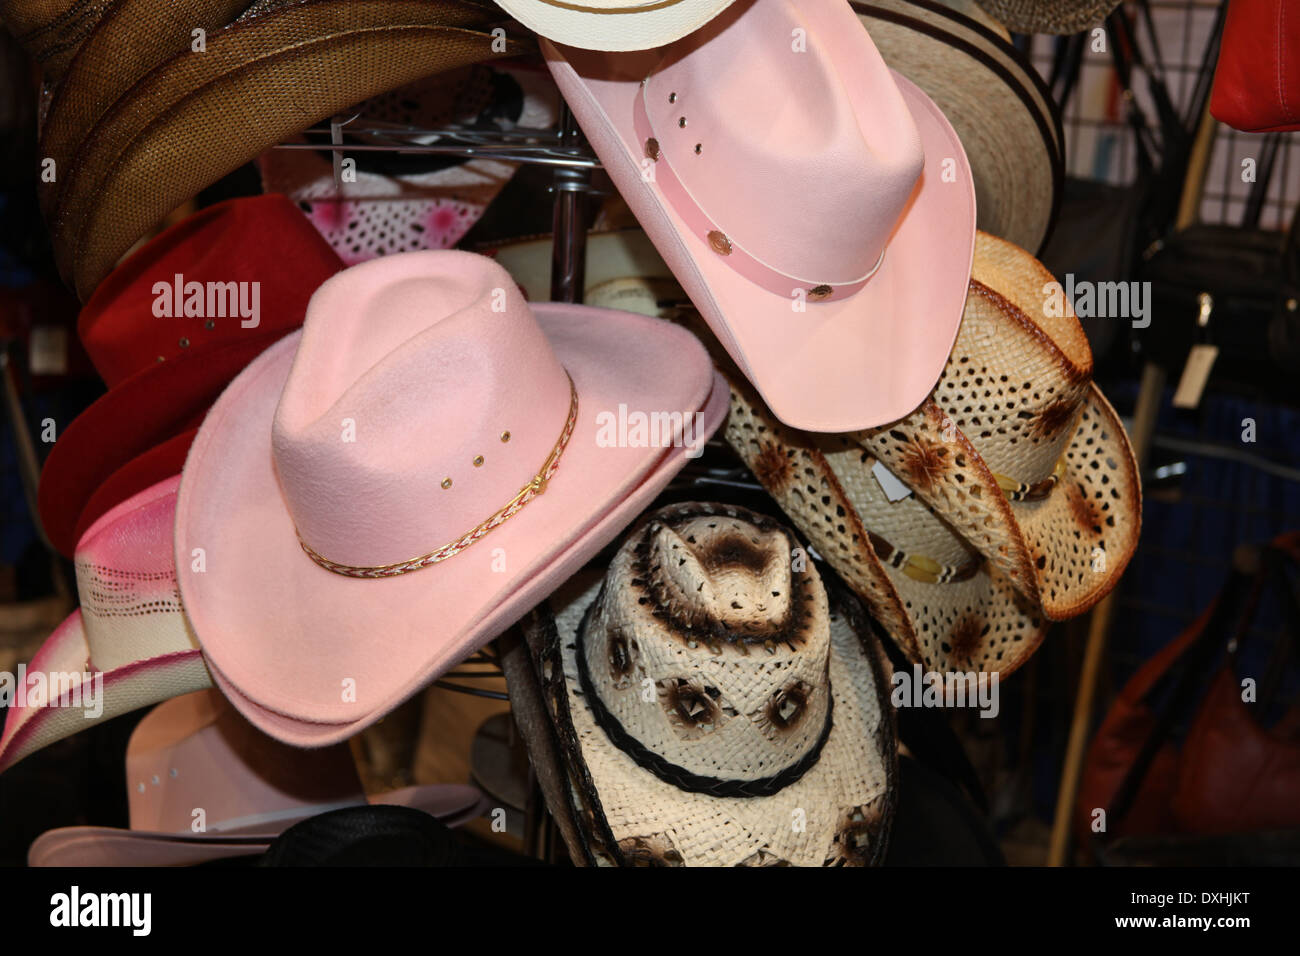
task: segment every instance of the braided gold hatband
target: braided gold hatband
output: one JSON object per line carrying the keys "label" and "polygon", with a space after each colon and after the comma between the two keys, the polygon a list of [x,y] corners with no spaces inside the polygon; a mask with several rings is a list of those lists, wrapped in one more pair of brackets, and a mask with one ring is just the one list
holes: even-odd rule
{"label": "braided gold hatband", "polygon": [[546,491],[548,483],[558,468],[561,457],[575,429],[578,410],[578,394],[570,376],[571,400],[568,417],[557,442],[537,474],[502,508],[461,537],[431,552],[405,561],[383,566],[351,566],[332,561],[314,550],[297,534],[302,549],[312,560],[323,568],[334,573],[354,578],[383,578],[396,576],[425,568],[458,554],[520,511],[529,502]]}
{"label": "braided gold hatband", "polygon": [[1066,459],[1062,456],[1057,461],[1052,474],[1047,478],[1035,483],[1029,484],[1018,482],[1013,479],[995,472],[993,475],[1004,495],[1010,501],[1035,501],[1045,499],[1064,475],[1066,468]]}

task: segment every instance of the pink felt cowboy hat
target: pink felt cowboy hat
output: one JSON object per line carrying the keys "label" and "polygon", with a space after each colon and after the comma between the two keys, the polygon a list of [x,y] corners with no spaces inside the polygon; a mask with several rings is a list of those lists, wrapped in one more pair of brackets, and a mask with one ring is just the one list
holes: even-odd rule
{"label": "pink felt cowboy hat", "polygon": [[25,667],[0,735],[0,772],[39,749],[107,719],[213,684],[180,604],[171,546],[177,487],[181,478],[177,475],[129,498],[102,515],[80,539],[74,556],[80,607],[59,626]]}
{"label": "pink felt cowboy hat", "polygon": [[274,838],[295,823],[330,810],[373,803],[411,807],[433,815],[449,826],[457,826],[483,813],[489,802],[479,789],[466,785],[413,786],[367,798],[346,744],[311,752],[287,747],[263,735],[241,718],[219,694],[209,689],[164,702],[141,720],[132,734],[125,754],[130,829],[84,826],[55,829],[42,834],[29,848],[28,863],[34,866],[179,866],[263,853]]}
{"label": "pink felt cowboy hat", "polygon": [[424,251],[384,257],[352,267],[325,282],[310,302],[304,328],[266,350],[223,393],[200,429],[182,474],[174,542],[181,596],[216,683],[254,725],[289,744],[320,747],[356,733],[504,630],[628,525],[721,423],[728,393],[699,341],[683,329],[644,316],[574,305],[530,305],[504,269],[486,257],[458,251]]}
{"label": "pink felt cowboy hat", "polygon": [[543,42],[542,47],[558,86],[620,192],[705,320],[780,420],[804,430],[835,432],[879,425],[906,414],[924,399],[940,374],[960,324],[974,243],[975,203],[971,172],[958,137],[935,104],[906,79],[888,69],[846,0],[748,0],[735,4],[701,30],[666,48],[642,54],[603,55]]}

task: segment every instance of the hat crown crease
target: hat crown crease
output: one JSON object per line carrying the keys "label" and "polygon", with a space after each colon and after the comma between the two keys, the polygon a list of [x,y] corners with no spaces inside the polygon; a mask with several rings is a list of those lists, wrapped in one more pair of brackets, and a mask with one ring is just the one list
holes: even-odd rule
{"label": "hat crown crease", "polygon": [[[731,610],[733,601],[752,611],[769,599],[773,560],[789,565],[789,539],[779,527],[764,529],[721,513],[676,522],[656,521],[625,543],[613,562],[598,601],[580,629],[578,653],[583,656],[596,701],[640,748],[691,774],[727,781],[765,781],[804,761],[815,761],[831,712],[829,607],[826,592],[814,569],[791,574],[790,619],[783,643],[764,644],[759,630],[732,642],[706,640],[709,621],[729,631],[724,619],[708,615],[702,600],[690,608],[663,609],[646,583],[672,579],[664,562],[677,563],[685,547],[694,558],[678,565],[684,578],[714,565],[710,580],[700,576],[697,584],[714,584],[713,603]],[[720,575],[707,552],[716,544],[757,539],[762,571],[735,561]],[[654,686],[654,701],[643,700],[646,679]],[[684,625],[689,617],[700,640]]]}
{"label": "hat crown crease", "polygon": [[684,54],[672,49],[643,85],[646,114],[660,150],[686,197],[734,243],[766,267],[805,283],[853,284],[872,274],[919,181],[925,159],[918,130],[884,62],[852,14],[854,29],[846,34],[825,4],[780,0],[737,10],[747,19],[746,29],[730,29],[737,18],[729,12],[682,42]]}
{"label": "hat crown crease", "polygon": [[272,425],[272,451],[284,499],[303,542],[330,562],[365,568],[405,562],[451,543],[505,507],[540,472],[556,446],[570,413],[570,381],[518,288],[499,265],[469,253],[436,251],[385,257],[353,267],[323,285],[309,305],[302,338]]}

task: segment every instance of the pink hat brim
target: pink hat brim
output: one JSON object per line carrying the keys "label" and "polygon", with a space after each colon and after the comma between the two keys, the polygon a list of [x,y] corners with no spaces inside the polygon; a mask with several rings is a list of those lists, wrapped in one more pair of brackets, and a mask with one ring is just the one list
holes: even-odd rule
{"label": "pink hat brim", "polygon": [[41,706],[11,706],[8,710],[0,743],[0,773],[41,748],[86,729],[98,722],[193,691],[212,687],[211,677],[198,649],[178,651],[132,662],[100,672],[90,671],[90,650],[78,608],[49,637],[27,665],[27,672],[92,673],[103,673],[102,712],[97,718],[89,716],[82,707],[53,706],[48,702]]}
{"label": "pink hat brim", "polygon": [[[191,866],[215,860],[262,854],[281,832],[315,814],[309,810],[284,818],[275,829],[262,828],[255,831],[214,832],[209,834],[179,834],[100,827],[69,827],[48,831],[37,838],[28,850],[28,865],[36,867],[56,867]],[[490,802],[479,789],[466,785],[439,784],[406,788],[369,798],[371,805],[405,806],[430,814],[449,827],[458,827],[482,814]]]}
{"label": "pink hat brim", "polygon": [[[928,396],[946,363],[961,321],[973,257],[976,219],[974,181],[957,133],[930,98],[900,74],[891,71],[919,131],[926,158],[922,179],[889,241],[879,270],[859,292],[846,298],[808,304],[804,313],[792,314],[792,300],[752,284],[712,251],[705,238],[694,234],[653,182],[645,182],[641,166],[642,148],[634,127],[634,105],[641,82],[661,60],[662,51],[612,56],[552,44],[540,43],[558,87],[619,191],[695,306],[779,419],[793,427],[816,432],[844,432],[882,425],[907,415]],[[759,103],[754,107],[766,115],[780,114],[781,104]],[[800,189],[806,184],[780,183],[773,188]]]}
{"label": "pink hat brim", "polygon": [[[292,745],[314,747],[339,742],[370,724],[508,627],[617,535],[662,489],[687,460],[682,447],[598,447],[596,415],[626,407],[644,411],[700,411],[699,442],[717,429],[726,413],[727,390],[698,341],[689,332],[661,320],[612,310],[542,303],[533,312],[579,393],[576,430],[545,493],[470,548],[430,568],[386,579],[356,579],[326,572],[302,552],[271,461],[271,422],[297,347],[298,333],[271,347],[233,382],[204,422],[185,467],[178,501],[175,543],[182,598],[217,685],[248,720],[267,734]],[[205,551],[206,571],[191,571],[191,550]],[[343,700],[344,680],[352,679],[356,700]],[[492,571],[493,561],[504,558],[504,570]]]}

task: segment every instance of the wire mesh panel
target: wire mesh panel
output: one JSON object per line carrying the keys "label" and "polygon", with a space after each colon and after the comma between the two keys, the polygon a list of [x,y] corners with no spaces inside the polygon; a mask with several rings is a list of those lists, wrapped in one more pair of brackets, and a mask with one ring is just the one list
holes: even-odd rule
{"label": "wire mesh panel", "polygon": [[[1109,45],[1117,40],[1104,31],[1089,36],[1083,56],[1078,83],[1064,110],[1068,175],[1118,184],[1131,184],[1138,175],[1132,130],[1125,124],[1123,94],[1114,69]],[[1135,4],[1125,4],[1126,14],[1134,20],[1142,56],[1150,69],[1162,76],[1171,97],[1191,126],[1195,119],[1187,116],[1196,82],[1206,62],[1206,52],[1222,0],[1148,0],[1154,36],[1146,28]],[[1251,175],[1260,175],[1267,137],[1263,134],[1238,132],[1219,123],[1199,212],[1201,222],[1240,224],[1252,186]],[[1300,133],[1277,134],[1280,142],[1259,222],[1261,229],[1283,229],[1289,224],[1300,193]],[[1045,77],[1049,77],[1057,45],[1064,41],[1040,35],[1029,42],[1030,59]],[[1139,70],[1132,83],[1135,100],[1148,118],[1155,119],[1156,110]]]}

